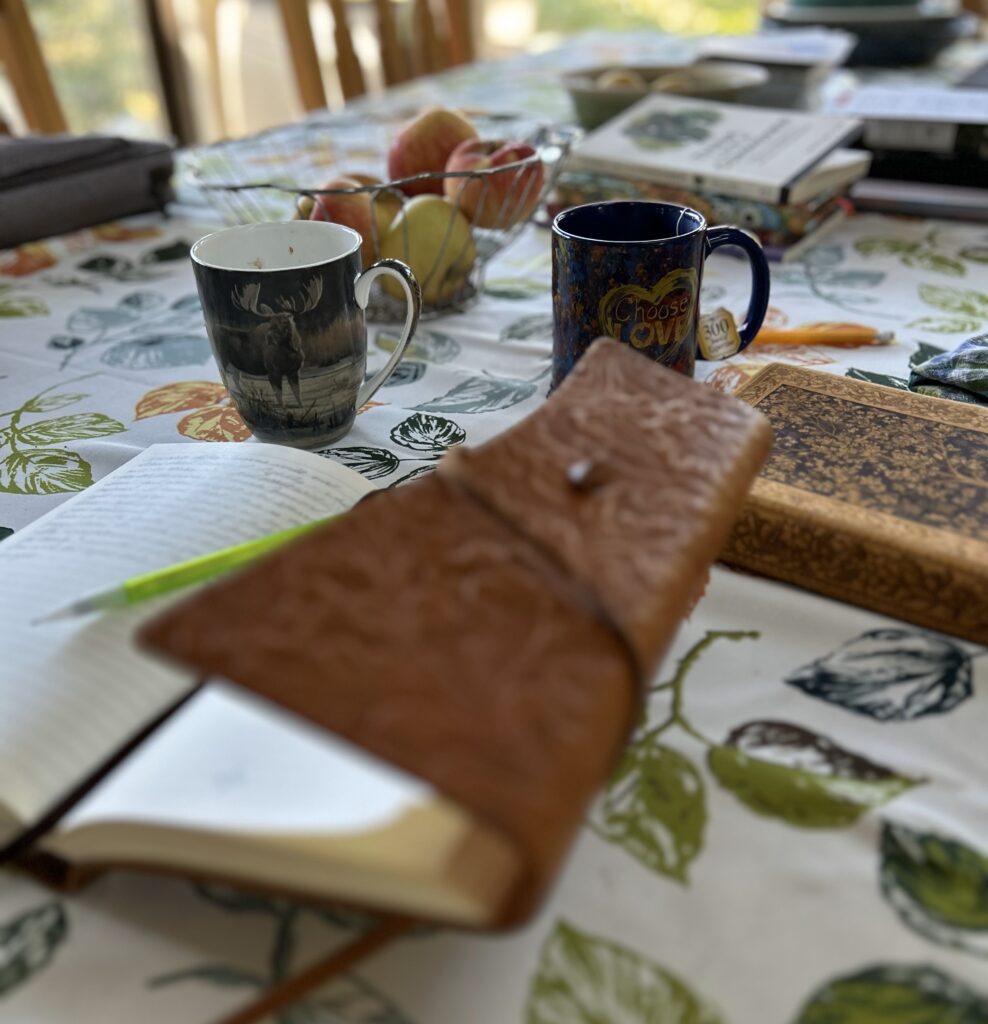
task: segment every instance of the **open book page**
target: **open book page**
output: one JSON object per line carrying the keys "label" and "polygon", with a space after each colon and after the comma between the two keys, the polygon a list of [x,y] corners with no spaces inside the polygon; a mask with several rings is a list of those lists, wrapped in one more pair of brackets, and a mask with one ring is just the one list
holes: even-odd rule
{"label": "open book page", "polygon": [[0,557],[0,799],[7,816],[28,825],[192,685],[192,677],[139,651],[132,638],[138,625],[179,594],[118,612],[37,625],[34,620],[69,602],[142,573],[345,510],[373,487],[352,471],[310,453],[268,445],[155,445],[109,476],[3,543]]}
{"label": "open book page", "polygon": [[[506,868],[513,874],[514,860],[503,840],[476,843],[479,828],[469,814],[440,797],[431,786],[257,696],[223,681],[216,681],[192,697],[70,811],[44,840],[45,847],[75,862],[133,864],[247,880],[270,887],[346,897],[353,901],[479,921],[491,912],[487,900],[502,896]],[[471,864],[460,864],[467,850]]]}

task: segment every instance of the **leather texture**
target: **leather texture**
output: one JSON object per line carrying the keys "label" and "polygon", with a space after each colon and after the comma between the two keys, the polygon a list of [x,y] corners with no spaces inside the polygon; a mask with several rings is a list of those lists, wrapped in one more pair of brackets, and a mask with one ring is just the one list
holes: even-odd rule
{"label": "leather texture", "polygon": [[643,667],[655,664],[694,599],[768,444],[769,430],[760,416],[741,404],[655,365],[616,342],[601,341],[543,407],[513,430],[470,453],[460,453],[438,474],[366,500],[334,526],[311,533],[246,571],[191,598],[144,628],[145,643],[210,675],[222,675],[422,777],[511,839],[520,849],[525,872],[498,924],[517,924],[532,914],[556,874],[592,799],[638,719]]}

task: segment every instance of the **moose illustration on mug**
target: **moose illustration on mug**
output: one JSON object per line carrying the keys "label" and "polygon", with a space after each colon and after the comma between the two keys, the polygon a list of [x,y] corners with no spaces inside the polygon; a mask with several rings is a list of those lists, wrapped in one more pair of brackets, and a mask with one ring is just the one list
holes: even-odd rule
{"label": "moose illustration on mug", "polygon": [[[394,371],[415,328],[421,305],[421,291],[410,269],[398,260],[382,259],[364,270],[361,261],[362,236],[348,227],[330,222],[292,221],[239,225],[199,238],[190,251],[207,331],[220,374],[241,417],[258,440],[315,449],[324,448],[347,433],[361,408]],[[383,365],[368,376],[366,310],[374,283],[384,277],[393,278],[406,297],[405,321],[399,345]]]}
{"label": "moose illustration on mug", "polygon": [[261,300],[261,283],[251,282],[232,289],[231,300],[235,309],[258,316],[260,322],[246,328],[221,324],[215,335],[221,371],[234,387],[240,387],[240,374],[256,377],[267,377],[279,402],[284,405],[283,387],[286,380],[295,398],[296,404],[301,404],[299,375],[306,358],[296,318],[315,309],[323,295],[323,279],[316,274],[306,282],[300,294],[292,297],[278,296],[274,307]]}

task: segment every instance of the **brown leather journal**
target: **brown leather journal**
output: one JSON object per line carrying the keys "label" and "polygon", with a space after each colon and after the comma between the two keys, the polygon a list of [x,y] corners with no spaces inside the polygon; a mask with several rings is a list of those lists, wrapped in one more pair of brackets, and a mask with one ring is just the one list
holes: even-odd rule
{"label": "brown leather journal", "polygon": [[775,446],[750,494],[723,554],[723,561],[901,619],[984,644],[988,642],[988,408],[920,395],[800,368],[771,364],[734,394],[766,415],[776,432]]}
{"label": "brown leather journal", "polygon": [[310,535],[241,574],[196,595],[147,627],[142,638],[153,649],[261,695],[427,781],[508,840],[522,868],[507,897],[492,911],[491,926],[516,924],[531,914],[556,874],[594,792],[601,785],[637,718],[641,688],[695,599],[769,447],[771,434],[763,418],[745,405],[649,362],[623,345],[600,339],[542,408],[499,438],[445,459],[432,477],[363,501],[339,524]]}

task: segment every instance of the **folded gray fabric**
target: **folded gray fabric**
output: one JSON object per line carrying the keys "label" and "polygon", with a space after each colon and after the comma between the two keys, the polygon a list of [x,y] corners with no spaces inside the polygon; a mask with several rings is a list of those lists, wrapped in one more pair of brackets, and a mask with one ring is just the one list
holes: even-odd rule
{"label": "folded gray fabric", "polygon": [[172,171],[172,149],[166,144],[100,136],[47,135],[0,139],[0,249],[98,224],[132,214],[161,209],[173,196],[170,183]]}

